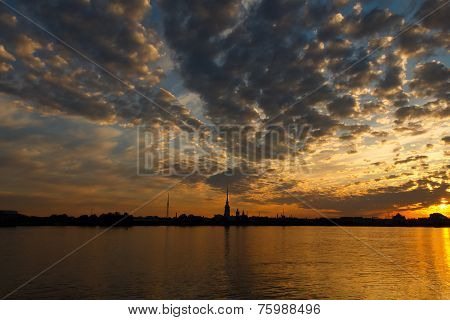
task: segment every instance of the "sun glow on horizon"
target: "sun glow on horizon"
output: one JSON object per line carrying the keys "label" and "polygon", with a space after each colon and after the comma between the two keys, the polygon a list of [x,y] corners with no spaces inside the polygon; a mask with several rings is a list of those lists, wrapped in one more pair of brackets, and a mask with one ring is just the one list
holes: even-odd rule
{"label": "sun glow on horizon", "polygon": [[450,204],[449,206],[448,201],[446,198],[442,198],[440,202],[440,203],[429,206],[429,207],[419,211],[424,214],[429,214],[437,212],[442,214],[448,216],[450,215]]}

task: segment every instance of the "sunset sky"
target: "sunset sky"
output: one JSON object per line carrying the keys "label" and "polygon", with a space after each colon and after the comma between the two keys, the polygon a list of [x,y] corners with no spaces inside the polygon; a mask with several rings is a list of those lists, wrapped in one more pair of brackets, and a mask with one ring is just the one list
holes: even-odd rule
{"label": "sunset sky", "polygon": [[[46,215],[60,213],[75,215],[113,211],[131,211],[178,181],[180,176],[137,176],[137,126],[179,128],[181,122],[195,126],[221,124],[260,125],[275,117],[274,122],[284,126],[296,121],[311,128],[296,166],[286,166],[285,159],[269,159],[269,169],[258,175],[225,175],[226,168],[209,176],[196,174],[186,178],[171,190],[171,214],[184,212],[209,216],[223,212],[225,187],[230,184],[232,210],[243,208],[251,214],[274,215],[284,210],[287,215],[317,217],[317,212],[304,205],[300,198],[327,216],[387,216],[397,212],[413,217],[427,216],[434,211],[450,215],[448,174],[450,166],[449,93],[450,4],[445,0],[378,1],[226,0],[209,1],[195,0],[62,0],[44,1],[0,0],[0,210],[17,210],[26,214]],[[134,215],[165,215],[166,197],[165,193]],[[259,160],[236,159],[238,163],[256,167]]]}

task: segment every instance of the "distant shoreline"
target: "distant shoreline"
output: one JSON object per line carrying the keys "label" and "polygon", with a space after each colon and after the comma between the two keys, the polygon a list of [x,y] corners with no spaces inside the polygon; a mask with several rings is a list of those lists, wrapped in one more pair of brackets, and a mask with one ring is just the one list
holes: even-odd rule
{"label": "distant shoreline", "polygon": [[44,217],[29,216],[17,213],[16,211],[0,211],[0,227],[53,226],[101,227],[165,226],[178,226],[182,227],[199,226],[279,226],[283,227],[290,226],[344,226],[348,227],[352,226],[367,227],[450,227],[450,219],[443,215],[438,213],[433,213],[427,218],[418,218],[408,219],[399,214],[390,219],[355,217],[325,218],[299,218],[282,216],[278,217],[243,216],[239,217],[233,216],[225,218],[223,215],[216,215],[211,218],[207,217],[183,214],[175,217],[161,217],[155,216],[139,217],[135,217],[126,213],[109,213],[98,215],[83,215],[79,217],[74,217],[63,214]]}
{"label": "distant shoreline", "polygon": [[[244,228],[251,227],[320,227],[331,227],[329,228],[338,227],[349,227],[356,228],[360,227],[371,228],[436,228],[450,228],[450,226],[444,226],[440,225],[436,226],[414,225],[409,226],[407,225],[387,225],[383,226],[379,225],[337,225],[333,224],[327,225],[297,225],[293,224],[287,225],[279,225],[271,224],[273,225],[256,224],[238,225],[232,224],[228,225],[208,224],[199,225],[194,224],[190,225],[180,225],[160,224],[158,225],[154,224],[152,225],[122,225],[114,226],[114,228],[121,229],[125,228],[125,229],[137,227],[153,228],[158,227],[171,227],[186,228],[209,227],[227,228],[234,227]],[[111,226],[101,225],[22,225],[10,226],[0,225],[0,229],[28,228],[37,227],[35,228],[48,227],[57,227],[80,228],[108,228]]]}

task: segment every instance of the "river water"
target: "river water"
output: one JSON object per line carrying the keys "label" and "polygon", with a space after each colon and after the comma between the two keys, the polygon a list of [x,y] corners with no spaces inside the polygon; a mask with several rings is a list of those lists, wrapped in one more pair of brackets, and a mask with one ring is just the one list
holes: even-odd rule
{"label": "river water", "polygon": [[[8,297],[14,299],[450,299],[450,228],[424,228],[314,227],[133,227],[109,230]],[[3,297],[105,229],[84,227],[20,227],[16,228],[0,228],[0,295]]]}

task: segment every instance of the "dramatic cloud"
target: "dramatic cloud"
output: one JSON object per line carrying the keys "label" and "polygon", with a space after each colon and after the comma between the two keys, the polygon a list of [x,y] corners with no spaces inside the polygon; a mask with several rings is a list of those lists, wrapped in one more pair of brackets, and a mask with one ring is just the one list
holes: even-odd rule
{"label": "dramatic cloud", "polygon": [[422,4],[418,11],[416,12],[415,16],[419,18],[424,17],[428,15],[437,8],[442,8],[438,11],[434,13],[432,17],[428,18],[423,21],[423,25],[428,28],[432,29],[436,29],[444,31],[448,31],[450,28],[450,23],[448,17],[450,14],[450,7],[447,5],[445,0],[425,0]]}
{"label": "dramatic cloud", "polygon": [[450,110],[445,100],[437,100],[425,104],[421,106],[408,106],[399,108],[395,111],[395,115],[398,120],[397,122],[401,123],[406,120],[409,120],[421,118],[433,118],[442,119],[446,118],[450,116]]}
{"label": "dramatic cloud", "polygon": [[[352,216],[356,215],[365,216],[375,216],[386,212],[407,211],[409,206],[414,206],[418,209],[428,207],[439,202],[442,198],[446,196],[446,190],[450,185],[447,183],[437,184],[432,181],[424,178],[423,180],[409,181],[401,185],[388,187],[382,187],[370,190],[367,194],[342,197],[334,197],[304,193],[294,193],[290,196],[284,195],[282,197],[273,199],[277,203],[286,203],[294,204],[305,209],[310,209],[311,206],[321,211],[323,216],[333,217],[334,216],[343,216],[347,215]],[[366,213],[361,214],[361,207],[365,207]]]}
{"label": "dramatic cloud", "polygon": [[159,85],[165,73],[158,65],[163,43],[149,25],[148,18],[152,10],[148,0],[124,1],[72,1],[35,1],[32,8],[24,1],[15,1],[14,6],[21,12],[63,41],[64,43],[23,19],[18,19],[3,4],[0,8],[2,31],[0,38],[0,59],[4,60],[0,65],[0,91],[22,99],[31,105],[38,112],[81,116],[100,123],[117,123],[126,124],[153,123],[157,121],[168,121],[178,125],[197,122],[185,107],[166,99],[161,99]]}
{"label": "dramatic cloud", "polygon": [[[162,5],[165,12],[165,34],[168,42],[175,51],[187,86],[198,93],[205,102],[208,114],[213,121],[222,121],[245,122],[275,115],[284,106],[293,104],[301,93],[316,89],[325,79],[310,59],[304,63],[299,63],[299,55],[307,42],[308,34],[299,27],[293,28],[301,19],[307,9],[302,1],[292,3],[273,1],[263,1],[245,9],[239,1],[230,1],[218,2],[212,6],[201,1],[196,1],[188,5],[181,1],[165,1]],[[325,88],[309,101],[318,102],[330,95],[329,91]],[[309,112],[307,107],[298,105],[299,111]],[[203,16],[201,12],[210,12]]]}
{"label": "dramatic cloud", "polygon": [[[448,151],[449,84],[448,55],[449,5],[443,0],[389,1],[229,0],[215,1],[185,0],[69,0],[37,1],[9,0],[8,4],[27,18],[0,2],[0,130],[2,134],[0,159],[6,184],[0,190],[2,199],[19,199],[30,191],[19,172],[31,172],[40,179],[33,182],[33,188],[44,187],[42,194],[34,193],[26,198],[41,203],[62,203],[51,198],[61,184],[93,185],[104,206],[110,206],[118,197],[127,201],[139,192],[138,187],[128,192],[136,152],[134,129],[145,124],[149,130],[166,130],[164,138],[171,136],[166,145],[154,147],[156,151],[181,151],[186,161],[175,158],[162,164],[164,171],[170,166],[192,170],[196,165],[212,167],[207,173],[194,175],[185,181],[191,186],[183,202],[210,198],[222,191],[227,182],[232,184],[236,199],[256,206],[294,204],[283,192],[287,190],[305,197],[319,209],[342,214],[374,213],[405,208],[414,203],[421,210],[445,197],[447,178],[433,173],[442,170]],[[246,132],[240,141],[228,140],[212,129],[204,131],[197,141],[184,150],[180,144],[181,133],[190,133],[206,125],[229,124],[223,135],[232,134],[233,126]],[[137,186],[165,184],[175,178],[153,177],[135,182]],[[307,133],[299,137],[288,128],[301,127]],[[122,192],[109,189],[115,182],[123,185]],[[82,199],[82,188],[74,187],[77,194]],[[296,206],[301,213],[309,211],[303,206]],[[202,213],[211,214],[209,203]]]}
{"label": "dramatic cloud", "polygon": [[431,61],[417,66],[414,71],[414,77],[410,83],[410,87],[417,97],[435,97],[445,99],[448,101],[450,97],[450,70],[438,61]]}
{"label": "dramatic cloud", "polygon": [[355,111],[356,104],[355,99],[351,96],[345,96],[337,98],[327,105],[327,107],[330,113],[335,116],[343,118],[352,115]]}

